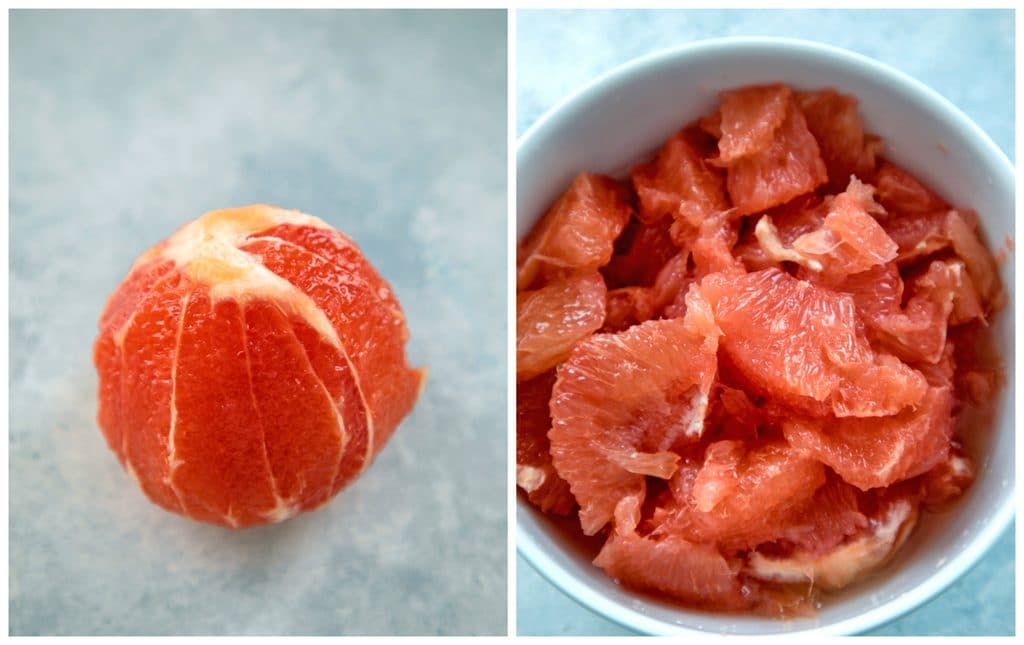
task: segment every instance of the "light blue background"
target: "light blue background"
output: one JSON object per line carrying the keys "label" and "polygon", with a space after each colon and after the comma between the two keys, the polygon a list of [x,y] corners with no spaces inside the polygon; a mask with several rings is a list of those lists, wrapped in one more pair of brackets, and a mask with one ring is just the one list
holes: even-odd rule
{"label": "light blue background", "polygon": [[[639,55],[700,39],[728,36],[784,36],[821,41],[868,55],[912,75],[945,96],[977,122],[1013,161],[1014,157],[1014,18],[1010,11],[533,11],[517,12],[517,132],[520,136],[545,111],[601,74]],[[870,633],[880,635],[1006,635],[1014,632],[1014,543],[1012,527],[976,567],[944,593],[912,613]],[[517,560],[517,628],[520,635],[624,635],[633,633],[586,610],[543,579],[521,556]]]}
{"label": "light blue background", "polygon": [[[17,11],[11,16],[10,503],[10,629],[13,634],[304,634],[505,634],[507,626],[507,409],[506,404],[507,56],[505,11],[129,12]],[[415,409],[364,475],[324,508],[278,525],[234,532],[185,520],[151,505],[118,465],[95,424],[97,382],[90,355],[100,309],[139,253],[206,210],[261,201],[313,213],[348,233],[392,285],[408,315],[410,362],[430,367],[429,379]]]}

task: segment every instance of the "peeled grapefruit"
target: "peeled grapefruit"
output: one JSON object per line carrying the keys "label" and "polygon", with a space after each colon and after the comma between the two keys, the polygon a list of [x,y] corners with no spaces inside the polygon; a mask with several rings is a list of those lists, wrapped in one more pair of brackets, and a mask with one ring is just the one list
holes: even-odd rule
{"label": "peeled grapefruit", "polygon": [[147,496],[161,507],[200,521],[235,527],[278,522],[323,505],[366,468],[413,405],[424,382],[425,371],[408,368],[403,347],[408,336],[402,311],[391,289],[350,239],[313,216],[266,206],[211,211],[143,254],[111,297],[101,317],[93,356],[99,373],[99,424],[113,452]]}

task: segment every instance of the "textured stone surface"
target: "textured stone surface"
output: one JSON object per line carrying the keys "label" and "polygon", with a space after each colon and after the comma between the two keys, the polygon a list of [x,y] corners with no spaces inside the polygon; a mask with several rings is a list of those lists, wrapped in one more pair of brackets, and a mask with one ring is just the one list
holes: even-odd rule
{"label": "textured stone surface", "polygon": [[[520,11],[517,15],[517,133],[521,135],[546,110],[599,75],[637,56],[699,39],[727,36],[782,36],[811,39],[857,51],[905,71],[943,94],[979,124],[1012,160],[1014,156],[1014,23],[1011,11]],[[1014,632],[1014,540],[1011,528],[972,571],[927,605],[871,633],[880,635],[1006,635]],[[559,592],[519,557],[517,576],[517,622],[519,634],[622,635],[630,632],[589,612]]]}
{"label": "textured stone surface", "polygon": [[[506,21],[504,11],[443,13],[291,12],[15,12],[11,18],[11,203],[10,629],[13,634],[504,634],[506,629],[506,295]],[[118,466],[95,425],[95,375],[90,356],[98,317],[106,298],[141,251],[208,209],[264,201],[317,214],[353,237],[396,290],[409,319],[411,362],[431,367],[428,385],[416,408],[368,472],[324,509],[282,524],[238,532],[193,523],[152,506]]]}

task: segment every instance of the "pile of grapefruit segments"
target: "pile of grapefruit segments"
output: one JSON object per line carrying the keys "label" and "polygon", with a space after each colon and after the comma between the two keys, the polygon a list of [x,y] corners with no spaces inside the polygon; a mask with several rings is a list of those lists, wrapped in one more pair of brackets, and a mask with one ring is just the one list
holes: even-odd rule
{"label": "pile of grapefruit segments", "polygon": [[605,538],[595,562],[617,581],[701,608],[789,616],[814,613],[821,590],[839,589],[883,567],[911,533],[922,511],[939,511],[960,496],[974,478],[975,458],[964,448],[976,428],[957,428],[965,409],[986,407],[1000,386],[1002,374],[986,344],[988,323],[1004,302],[996,262],[979,237],[977,214],[952,205],[885,156],[881,139],[864,131],[856,99],[831,89],[801,93],[781,84],[722,91],[717,111],[684,127],[625,179],[581,173],[520,243],[517,265],[517,480],[524,496],[546,513],[577,516],[583,534]]}

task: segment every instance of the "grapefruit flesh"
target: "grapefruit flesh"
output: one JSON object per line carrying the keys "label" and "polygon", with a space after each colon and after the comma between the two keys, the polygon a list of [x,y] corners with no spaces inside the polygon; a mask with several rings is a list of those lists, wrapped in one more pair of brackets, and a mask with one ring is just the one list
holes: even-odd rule
{"label": "grapefruit flesh", "polygon": [[801,111],[806,117],[808,128],[817,141],[827,171],[830,187],[834,190],[841,190],[846,187],[852,175],[862,179],[869,178],[875,167],[879,140],[866,138],[858,107],[858,102],[855,97],[841,94],[831,88],[818,91],[797,93],[796,99]]}
{"label": "grapefruit flesh", "polygon": [[607,290],[599,273],[592,273],[555,282],[537,290],[521,292],[517,295],[517,340],[516,344],[517,380],[526,380],[549,370],[565,359],[575,342],[600,329],[605,320],[606,298]]}
{"label": "grapefruit flesh", "polygon": [[640,514],[640,499],[634,495],[622,499],[615,510],[616,527],[595,560],[595,564],[603,568],[613,578],[632,587],[660,592],[697,605],[719,609],[736,609],[748,607],[753,603],[745,595],[737,574],[742,564],[737,558],[727,559],[712,545],[690,542],[676,535],[655,538],[639,535],[636,529]]}
{"label": "grapefruit flesh", "polygon": [[629,221],[631,212],[627,193],[623,186],[609,177],[586,173],[578,175],[566,192],[555,203],[520,245],[518,251],[517,290],[534,288],[549,280],[593,272],[608,263],[614,253],[614,243]]}
{"label": "grapefruit flesh", "polygon": [[552,370],[530,380],[517,383],[516,394],[516,483],[528,496],[529,500],[543,511],[561,515],[569,515],[576,505],[567,483],[556,473],[551,460],[550,443],[547,436],[551,426],[549,405],[556,371]]}
{"label": "grapefruit flesh", "polygon": [[713,322],[695,307],[687,318],[645,322],[618,334],[597,334],[577,344],[567,361],[560,366],[551,401],[552,428],[549,434],[553,462],[559,474],[568,482],[581,508],[579,516],[584,533],[591,536],[611,520],[616,504],[625,497],[642,493],[646,475],[668,480],[677,468],[679,457],[670,450],[674,445],[697,441],[702,433],[709,392],[714,378],[717,335]]}
{"label": "grapefruit flesh", "polygon": [[840,589],[882,566],[893,556],[909,535],[919,518],[916,500],[900,497],[884,505],[865,527],[843,542],[823,551],[815,551],[799,548],[783,556],[774,556],[754,551],[748,561],[745,571],[753,577],[762,580],[786,583],[808,583],[827,590]]}
{"label": "grapefruit flesh", "polygon": [[904,304],[904,283],[895,264],[881,265],[865,272],[847,277],[837,288],[853,297],[863,320],[869,328],[869,333],[888,349],[908,362],[937,363],[943,355],[949,319],[958,300],[962,303],[962,315],[972,318],[982,315],[972,292],[966,298],[959,295],[967,278],[962,263],[935,260],[931,263],[925,273],[912,277],[909,283],[908,298]]}
{"label": "grapefruit flesh", "polygon": [[821,461],[835,470],[845,481],[864,490],[886,486],[924,473],[946,458],[952,434],[952,416],[953,396],[949,388],[930,387],[916,408],[910,408],[898,414],[880,419],[866,418],[839,418],[810,421],[795,419],[782,422],[786,440],[798,452]]}
{"label": "grapefruit flesh", "polygon": [[812,496],[825,481],[825,472],[821,463],[793,451],[781,440],[753,442],[745,446],[739,441],[716,442],[709,445],[700,469],[681,468],[671,484],[676,506],[667,509],[667,518],[654,532],[658,534],[676,534],[698,543],[713,543],[730,552],[740,551],[777,538],[785,524],[785,517]]}
{"label": "grapefruit flesh", "polygon": [[200,521],[235,527],[278,522],[325,504],[368,466],[417,399],[426,373],[407,366],[404,349],[408,334],[401,309],[392,291],[351,240],[314,217],[265,205],[209,212],[143,254],[110,299],[100,321],[94,356],[100,379],[98,422],[112,450],[146,495],[159,506]]}
{"label": "grapefruit flesh", "polygon": [[786,119],[792,92],[786,85],[768,85],[764,86],[752,86],[720,93],[719,124],[721,135],[718,142],[719,164],[728,165],[735,161],[764,151],[771,146],[776,132]]}
{"label": "grapefruit flesh", "polygon": [[624,287],[607,292],[606,312],[604,324],[601,330],[607,332],[623,331],[629,327],[653,318],[655,313],[655,303],[653,289],[645,287]]}
{"label": "grapefruit flesh", "polygon": [[600,270],[610,288],[616,288],[624,286],[651,286],[667,261],[679,252],[670,234],[671,219],[666,218],[650,226],[634,218],[630,222],[615,245],[615,253],[608,264]]}
{"label": "grapefruit flesh", "polygon": [[737,213],[742,215],[756,213],[785,203],[796,197],[812,191],[827,181],[827,172],[815,139],[808,129],[805,118],[791,98],[787,103],[785,117],[774,133],[769,144],[753,153],[735,160],[727,164],[727,192]]}
{"label": "grapefruit flesh", "polygon": [[652,161],[638,166],[632,171],[632,183],[640,205],[637,215],[644,223],[653,224],[668,216],[674,217],[687,214],[700,218],[727,207],[724,191],[725,187],[722,175],[706,161],[707,153],[712,142],[693,128],[686,128],[670,138]]}
{"label": "grapefruit flesh", "polygon": [[701,281],[701,289],[714,311],[715,319],[723,332],[722,349],[753,387],[795,407],[818,412],[826,408],[840,416],[885,416],[915,403],[923,396],[925,385],[923,376],[888,355],[874,353],[864,335],[852,298],[797,279],[775,268],[758,272],[733,276],[714,274]]}
{"label": "grapefruit flesh", "polygon": [[788,249],[783,243],[771,217],[767,215],[759,219],[755,229],[755,234],[766,256],[776,262],[791,261],[822,275],[827,280],[837,280],[851,274],[862,272],[895,259],[898,247],[871,214],[882,212],[872,197],[872,189],[853,177],[846,191],[830,199],[827,205],[828,212],[819,228],[796,237]]}
{"label": "grapefruit flesh", "polygon": [[[750,612],[774,617],[813,616],[832,590],[854,584],[886,566],[911,535],[921,514],[960,504],[980,468],[966,433],[989,424],[1006,375],[989,327],[1007,300],[975,211],[952,206],[908,170],[882,157],[884,141],[864,129],[856,98],[831,88],[800,92],[776,83],[723,91],[716,109],[677,130],[650,159],[633,166],[624,184],[603,177],[605,198],[578,209],[585,186],[577,181],[520,246],[518,316],[541,322],[528,333],[539,352],[517,359],[517,474],[523,497],[546,513],[574,515],[582,533],[604,542],[593,562],[621,584],[706,610]],[[566,290],[567,280],[591,280],[592,289]],[[572,218],[582,222],[578,239],[570,235]],[[152,265],[146,279],[159,278],[161,267]]]}

